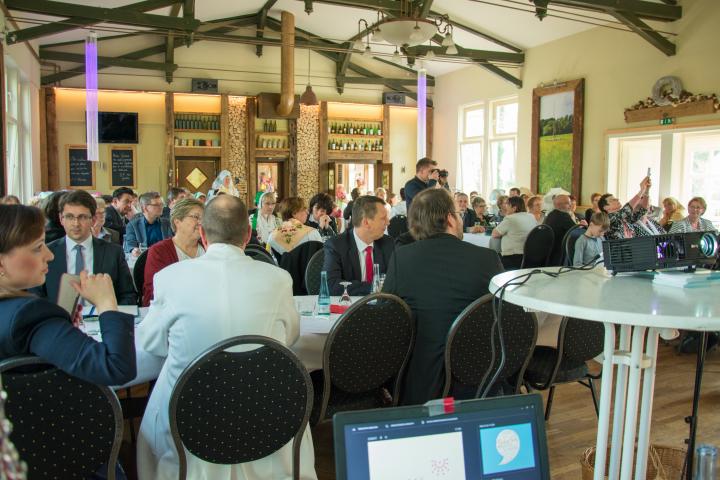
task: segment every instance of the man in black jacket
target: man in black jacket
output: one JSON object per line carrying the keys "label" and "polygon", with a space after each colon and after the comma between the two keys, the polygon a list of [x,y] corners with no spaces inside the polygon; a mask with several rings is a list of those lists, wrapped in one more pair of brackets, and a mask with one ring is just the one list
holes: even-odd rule
{"label": "man in black jacket", "polygon": [[409,211],[413,198],[424,189],[436,186],[439,176],[439,169],[437,169],[437,162],[431,159],[425,157],[416,162],[416,175],[404,185],[407,210]]}
{"label": "man in black jacket", "polygon": [[563,241],[566,233],[576,225],[571,206],[571,200],[568,195],[560,194],[553,198],[554,209],[546,217],[544,223],[552,229],[554,234],[554,239],[553,248],[549,260],[549,266],[561,266],[563,258]]}
{"label": "man in black jacket", "polygon": [[462,241],[462,223],[456,211],[451,193],[444,189],[428,189],[418,194],[409,213],[410,231],[417,241],[397,249],[391,261],[383,288],[384,292],[398,295],[410,306],[416,320],[416,333],[415,344],[405,376],[402,403],[407,405],[420,404],[440,396],[444,382],[444,349],[447,335],[454,320],[468,305],[488,292],[490,279],[503,270],[498,254],[493,250]]}
{"label": "man in black jacket", "polygon": [[120,242],[122,243],[125,233],[127,221],[126,215],[131,211],[134,194],[133,190],[127,187],[122,187],[117,189],[113,192],[112,199],[111,208],[107,208],[105,214],[106,215],[105,226],[120,233]]}
{"label": "man in black jacket", "polygon": [[353,229],[349,229],[340,235],[327,240],[324,245],[324,262],[323,269],[327,272],[330,295],[342,295],[343,287],[339,282],[346,281],[351,282],[347,289],[350,295],[366,295],[371,292],[373,277],[373,265],[378,263],[381,275],[385,273],[391,257],[394,251],[394,240],[383,233],[388,225],[388,216],[384,200],[374,196],[362,196],[354,201],[352,215]]}
{"label": "man in black jacket", "polygon": [[469,208],[469,200],[468,196],[464,193],[457,193],[455,196],[455,203],[463,224],[463,231],[466,232],[474,227],[477,220],[477,217],[473,209]]}

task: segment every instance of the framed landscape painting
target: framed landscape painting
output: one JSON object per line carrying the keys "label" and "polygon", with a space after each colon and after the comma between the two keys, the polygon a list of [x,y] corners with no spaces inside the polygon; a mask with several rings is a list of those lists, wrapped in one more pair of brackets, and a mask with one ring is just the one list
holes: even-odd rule
{"label": "framed landscape painting", "polygon": [[531,152],[531,189],[539,194],[544,194],[554,188],[562,188],[580,199],[583,141],[584,79],[579,79],[533,89]]}

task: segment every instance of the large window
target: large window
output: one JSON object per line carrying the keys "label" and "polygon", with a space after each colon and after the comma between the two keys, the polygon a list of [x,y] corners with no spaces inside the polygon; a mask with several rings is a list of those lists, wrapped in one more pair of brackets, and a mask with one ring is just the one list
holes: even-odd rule
{"label": "large window", "polygon": [[32,195],[32,127],[31,86],[10,60],[6,57],[5,81],[6,85],[6,129],[7,141],[6,146],[7,166],[6,170],[7,180],[7,193],[20,197],[23,201],[27,201]]}
{"label": "large window", "polygon": [[621,201],[626,201],[637,193],[640,182],[650,168],[653,184],[650,200],[653,205],[660,205],[663,198],[670,196],[675,197],[686,206],[689,199],[695,196],[703,196],[709,205],[704,217],[720,225],[720,142],[720,126],[713,128],[676,130],[670,132],[624,135],[611,135],[608,139],[608,173],[607,190],[620,196]]}
{"label": "large window", "polygon": [[463,107],[460,111],[460,125],[458,139],[458,188],[465,192],[478,191],[486,195],[492,190],[498,188],[506,190],[515,185],[515,171],[517,139],[518,105],[516,98],[489,101],[487,106],[483,103]]}

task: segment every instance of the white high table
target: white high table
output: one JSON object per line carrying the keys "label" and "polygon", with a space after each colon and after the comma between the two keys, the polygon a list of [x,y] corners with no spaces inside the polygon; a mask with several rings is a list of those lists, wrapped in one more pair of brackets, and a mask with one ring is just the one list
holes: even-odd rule
{"label": "white high table", "polygon": [[[615,480],[645,479],[656,369],[658,337],[663,330],[680,328],[688,330],[709,331],[720,331],[720,296],[710,288],[687,289],[654,285],[650,279],[632,275],[609,277],[601,266],[591,271],[571,271],[554,278],[540,274],[531,277],[525,285],[507,287],[503,299],[512,304],[565,316],[601,322],[605,325],[604,354],[594,475],[595,480],[604,480],[607,452],[607,447],[611,445],[608,479]],[[491,279],[490,291],[494,293],[507,282],[533,270],[525,269],[500,274]],[[613,378],[615,394],[612,435],[610,439],[610,412]],[[633,476],[633,457],[636,437],[638,458]],[[616,346],[616,327],[620,328],[620,338]],[[558,267],[544,270],[557,271]]]}

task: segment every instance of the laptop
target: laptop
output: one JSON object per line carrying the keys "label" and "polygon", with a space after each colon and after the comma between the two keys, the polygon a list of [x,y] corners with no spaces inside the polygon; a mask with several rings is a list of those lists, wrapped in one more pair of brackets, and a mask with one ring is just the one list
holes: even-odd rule
{"label": "laptop", "polygon": [[538,393],[456,402],[445,409],[442,404],[402,407],[338,413],[333,418],[336,472],[336,480],[428,480],[433,479],[456,480],[497,480],[501,479],[550,480],[542,398]]}

